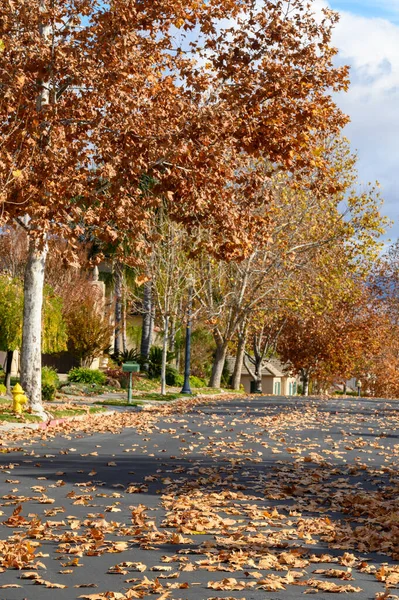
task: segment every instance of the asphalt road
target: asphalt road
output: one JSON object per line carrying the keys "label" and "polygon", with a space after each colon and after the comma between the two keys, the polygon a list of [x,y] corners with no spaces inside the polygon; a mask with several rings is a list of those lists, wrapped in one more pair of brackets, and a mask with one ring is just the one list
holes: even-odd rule
{"label": "asphalt road", "polygon": [[315,598],[340,598],[347,592],[360,599],[399,598],[399,403],[351,399],[328,401],[260,398],[236,399],[193,406],[186,411],[161,415],[139,431],[133,427],[115,428],[114,432],[71,432],[68,436],[4,443],[0,448],[0,559],[12,562],[13,556],[24,569],[5,568],[0,574],[0,600],[100,598],[241,599],[295,599],[311,592]]}

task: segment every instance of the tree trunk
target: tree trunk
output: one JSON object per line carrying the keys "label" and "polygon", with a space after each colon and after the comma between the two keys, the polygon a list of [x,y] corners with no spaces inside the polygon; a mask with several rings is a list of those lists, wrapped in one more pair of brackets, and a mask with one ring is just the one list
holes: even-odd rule
{"label": "tree trunk", "polygon": [[122,332],[122,325],[123,299],[122,295],[123,281],[123,265],[118,261],[115,266],[114,273],[114,282],[115,304],[115,318],[114,341],[114,354],[119,355],[122,350],[121,342]]}
{"label": "tree trunk", "polygon": [[258,355],[255,360],[255,376],[254,380],[256,384],[255,389],[255,393],[262,393],[262,358]]}
{"label": "tree trunk", "polygon": [[262,394],[262,365],[267,346],[264,346],[262,351],[261,344],[263,333],[258,334],[254,333],[252,342],[253,352],[253,357],[248,352],[244,351],[244,360],[247,359],[245,362],[248,371],[252,377],[252,379],[255,383],[254,393]]}
{"label": "tree trunk", "polygon": [[304,396],[308,396],[309,394],[309,374],[304,370],[302,370],[302,395]]}
{"label": "tree trunk", "polygon": [[128,349],[127,338],[127,314],[126,297],[125,290],[123,294],[122,311],[122,348],[124,353],[126,353]]}
{"label": "tree trunk", "polygon": [[170,353],[175,351],[176,333],[176,323],[175,319],[171,319],[170,324],[170,329],[168,337],[168,345]]}
{"label": "tree trunk", "polygon": [[148,360],[151,346],[153,325],[154,320],[153,316],[152,295],[152,281],[148,281],[144,284],[143,307],[142,330],[140,349],[140,354],[145,360],[143,367],[144,371],[148,371]]}
{"label": "tree trunk", "polygon": [[8,396],[9,395],[11,395],[11,374],[12,366],[14,351],[12,350],[8,350],[7,353],[6,363],[5,376],[4,384],[5,384]]}
{"label": "tree trunk", "polygon": [[47,416],[42,406],[41,387],[41,348],[43,292],[45,264],[47,252],[47,246],[40,248],[35,240],[31,240],[29,246],[29,252],[25,271],[24,286],[23,328],[21,354],[21,383],[24,390],[29,399],[29,406],[33,412],[43,417]]}
{"label": "tree trunk", "polygon": [[212,369],[211,377],[209,383],[209,387],[216,388],[221,388],[221,380],[227,352],[227,344],[221,343],[222,344],[217,344],[215,357]]}
{"label": "tree trunk", "polygon": [[239,334],[238,339],[238,343],[237,347],[236,358],[233,372],[232,377],[232,389],[236,390],[240,390],[241,377],[244,359],[245,354],[246,340],[246,332],[244,332]]}
{"label": "tree trunk", "polygon": [[[182,357],[182,351],[183,345],[181,340],[180,342],[176,343],[175,341],[175,348],[174,346],[175,356],[175,361],[176,369],[180,372]],[[183,314],[182,301],[180,301],[179,308],[179,314]]]}
{"label": "tree trunk", "polygon": [[161,395],[166,395],[166,366],[167,362],[168,344],[169,315],[164,317],[163,347],[162,350],[162,356],[161,379]]}
{"label": "tree trunk", "polygon": [[175,360],[176,370],[180,372],[181,362],[182,353],[181,344],[178,344],[175,348]]}

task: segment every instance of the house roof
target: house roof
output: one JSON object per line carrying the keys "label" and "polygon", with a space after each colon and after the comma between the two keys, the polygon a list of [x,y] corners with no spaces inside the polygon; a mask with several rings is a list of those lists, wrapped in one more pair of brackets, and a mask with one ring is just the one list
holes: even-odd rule
{"label": "house roof", "polygon": [[[263,362],[262,367],[262,374],[267,376],[280,377],[288,377],[288,374],[284,372],[284,365],[277,359],[271,359],[271,360]],[[226,362],[229,373],[232,374],[234,369],[235,363],[235,357],[229,356],[226,358]],[[250,374],[244,362],[242,373],[248,375]]]}
{"label": "house roof", "polygon": [[262,367],[264,371],[266,370],[270,372],[274,377],[283,377],[285,376],[284,372],[280,369],[278,369],[276,365],[269,361],[265,363],[263,363]]}

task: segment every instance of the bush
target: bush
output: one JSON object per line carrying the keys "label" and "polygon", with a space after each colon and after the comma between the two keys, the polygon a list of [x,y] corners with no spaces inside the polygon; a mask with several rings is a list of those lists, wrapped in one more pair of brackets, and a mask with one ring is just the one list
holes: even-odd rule
{"label": "bush", "polygon": [[56,392],[60,382],[57,372],[54,368],[46,366],[42,368],[42,399],[45,401],[53,401],[55,397]]}
{"label": "bush", "polygon": [[174,368],[167,365],[166,370],[166,375],[165,379],[167,385],[172,386],[178,387],[183,385],[184,379],[183,375],[179,374],[179,372]]}
{"label": "bush", "polygon": [[121,381],[123,374],[122,368],[119,366],[115,366],[113,367],[109,367],[104,370],[104,372],[107,378],[116,380]]}
{"label": "bush", "polygon": [[204,380],[204,379],[194,376],[190,376],[190,386],[196,388],[208,387],[207,386],[207,381]]}
{"label": "bush", "polygon": [[7,392],[6,387],[5,385],[1,384],[0,385],[0,396],[2,396],[6,395]]}
{"label": "bush", "polygon": [[54,400],[57,389],[56,387],[50,384],[45,384],[43,385],[42,386],[42,400],[48,402],[50,402]]}
{"label": "bush", "polygon": [[[149,358],[148,365],[149,363],[148,374],[149,378],[156,378],[161,375],[162,363],[162,347],[152,346],[150,350]],[[170,362],[176,355],[172,352],[168,351],[167,356],[166,363]],[[167,366],[167,370],[172,369],[177,373],[176,369]],[[172,374],[170,378],[173,378]],[[172,383],[168,385],[173,385]]]}
{"label": "bush", "polygon": [[54,385],[55,387],[59,387],[60,382],[57,371],[52,367],[48,367],[46,366],[42,368],[42,385],[46,384]]}
{"label": "bush", "polygon": [[110,355],[111,359],[115,362],[120,366],[124,363],[129,362],[135,362],[141,364],[143,361],[140,352],[135,349],[131,349],[117,354],[114,353]]}
{"label": "bush", "polygon": [[103,385],[106,381],[107,377],[103,372],[98,370],[94,370],[84,367],[76,367],[71,370],[68,374],[68,381],[76,383],[80,383],[93,384]]}
{"label": "bush", "polygon": [[[170,386],[178,387],[182,387],[184,384],[184,375],[179,373],[177,370],[171,367],[167,366],[166,375],[166,384]],[[193,388],[201,388],[207,386],[207,382],[199,377],[194,376],[190,376],[190,386]]]}
{"label": "bush", "polygon": [[191,358],[191,371],[193,375],[202,379],[203,378],[208,381],[211,374],[213,362],[213,355],[215,348],[215,342],[211,333],[206,329],[200,327],[193,330],[192,335]]}

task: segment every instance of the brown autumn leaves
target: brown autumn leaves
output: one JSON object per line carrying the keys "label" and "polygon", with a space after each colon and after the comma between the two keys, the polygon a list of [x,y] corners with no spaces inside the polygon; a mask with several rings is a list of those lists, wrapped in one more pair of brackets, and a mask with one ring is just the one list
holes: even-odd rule
{"label": "brown autumn leaves", "polygon": [[[1,0],[0,129],[0,202],[2,222],[30,215],[30,236],[51,232],[75,241],[85,230],[109,243],[124,234],[143,248],[151,213],[163,198],[172,219],[184,223],[197,239],[200,226],[208,227],[207,248],[225,258],[244,255],[254,238],[267,228],[265,185],[268,173],[254,167],[258,158],[268,159],[272,169],[295,171],[297,179],[312,169],[315,194],[319,183],[335,191],[334,175],[317,150],[325,137],[336,136],[348,120],[333,103],[330,93],[347,88],[348,68],[333,66],[335,51],[330,45],[331,30],[338,16],[328,11],[318,23],[309,8],[299,0],[286,4],[278,2],[244,3],[235,0],[134,2],[130,0],[116,0],[106,7],[95,0],[20,0]],[[38,95],[42,106],[38,112]]]}
{"label": "brown autumn leaves", "polygon": [[[25,586],[27,582],[54,588],[97,587],[89,573],[80,584],[75,579],[90,557],[107,558],[101,565],[107,572],[108,591],[69,592],[90,600],[144,598],[150,595],[160,599],[183,598],[193,590],[202,597],[217,598],[219,592],[239,592],[244,596],[258,592],[282,592],[293,585],[299,594],[351,593],[360,598],[370,597],[360,582],[372,582],[380,588],[375,598],[396,598],[395,591],[399,585],[398,524],[396,500],[398,446],[390,441],[399,424],[394,404],[368,405],[364,415],[356,402],[341,412],[332,412],[331,405],[310,401],[296,407],[261,406],[244,400],[226,399],[221,410],[220,400],[202,405],[196,400],[128,415],[120,414],[80,424],[83,433],[119,433],[124,427],[133,427],[130,440],[111,461],[105,454],[101,474],[87,463],[77,461],[71,472],[86,474],[67,483],[61,470],[52,479],[40,476],[29,497],[18,494],[20,462],[13,460],[12,450],[3,476],[12,490],[1,499],[9,516],[2,519],[3,530],[9,531],[8,540],[0,543],[2,569],[17,569],[16,585]],[[76,456],[75,423],[41,435],[44,442],[61,433],[66,440],[58,454]],[[138,460],[154,460],[154,466],[140,477],[131,472]],[[102,442],[97,435],[82,457],[98,456]],[[28,459],[32,456],[29,443],[20,441],[13,433],[5,444],[19,444]],[[53,558],[59,559],[58,575],[43,576],[46,567],[52,571]],[[95,480],[105,481],[104,467],[114,483],[104,487]],[[57,488],[63,500],[55,500],[51,492]],[[179,450],[172,456],[169,450],[177,441]],[[155,508],[151,499],[155,493],[159,497]],[[52,543],[55,552],[45,556]],[[123,469],[129,469],[129,484]],[[39,461],[38,451],[37,445],[33,454]],[[132,456],[125,465],[123,456]],[[265,468],[274,456],[273,466]]]}

